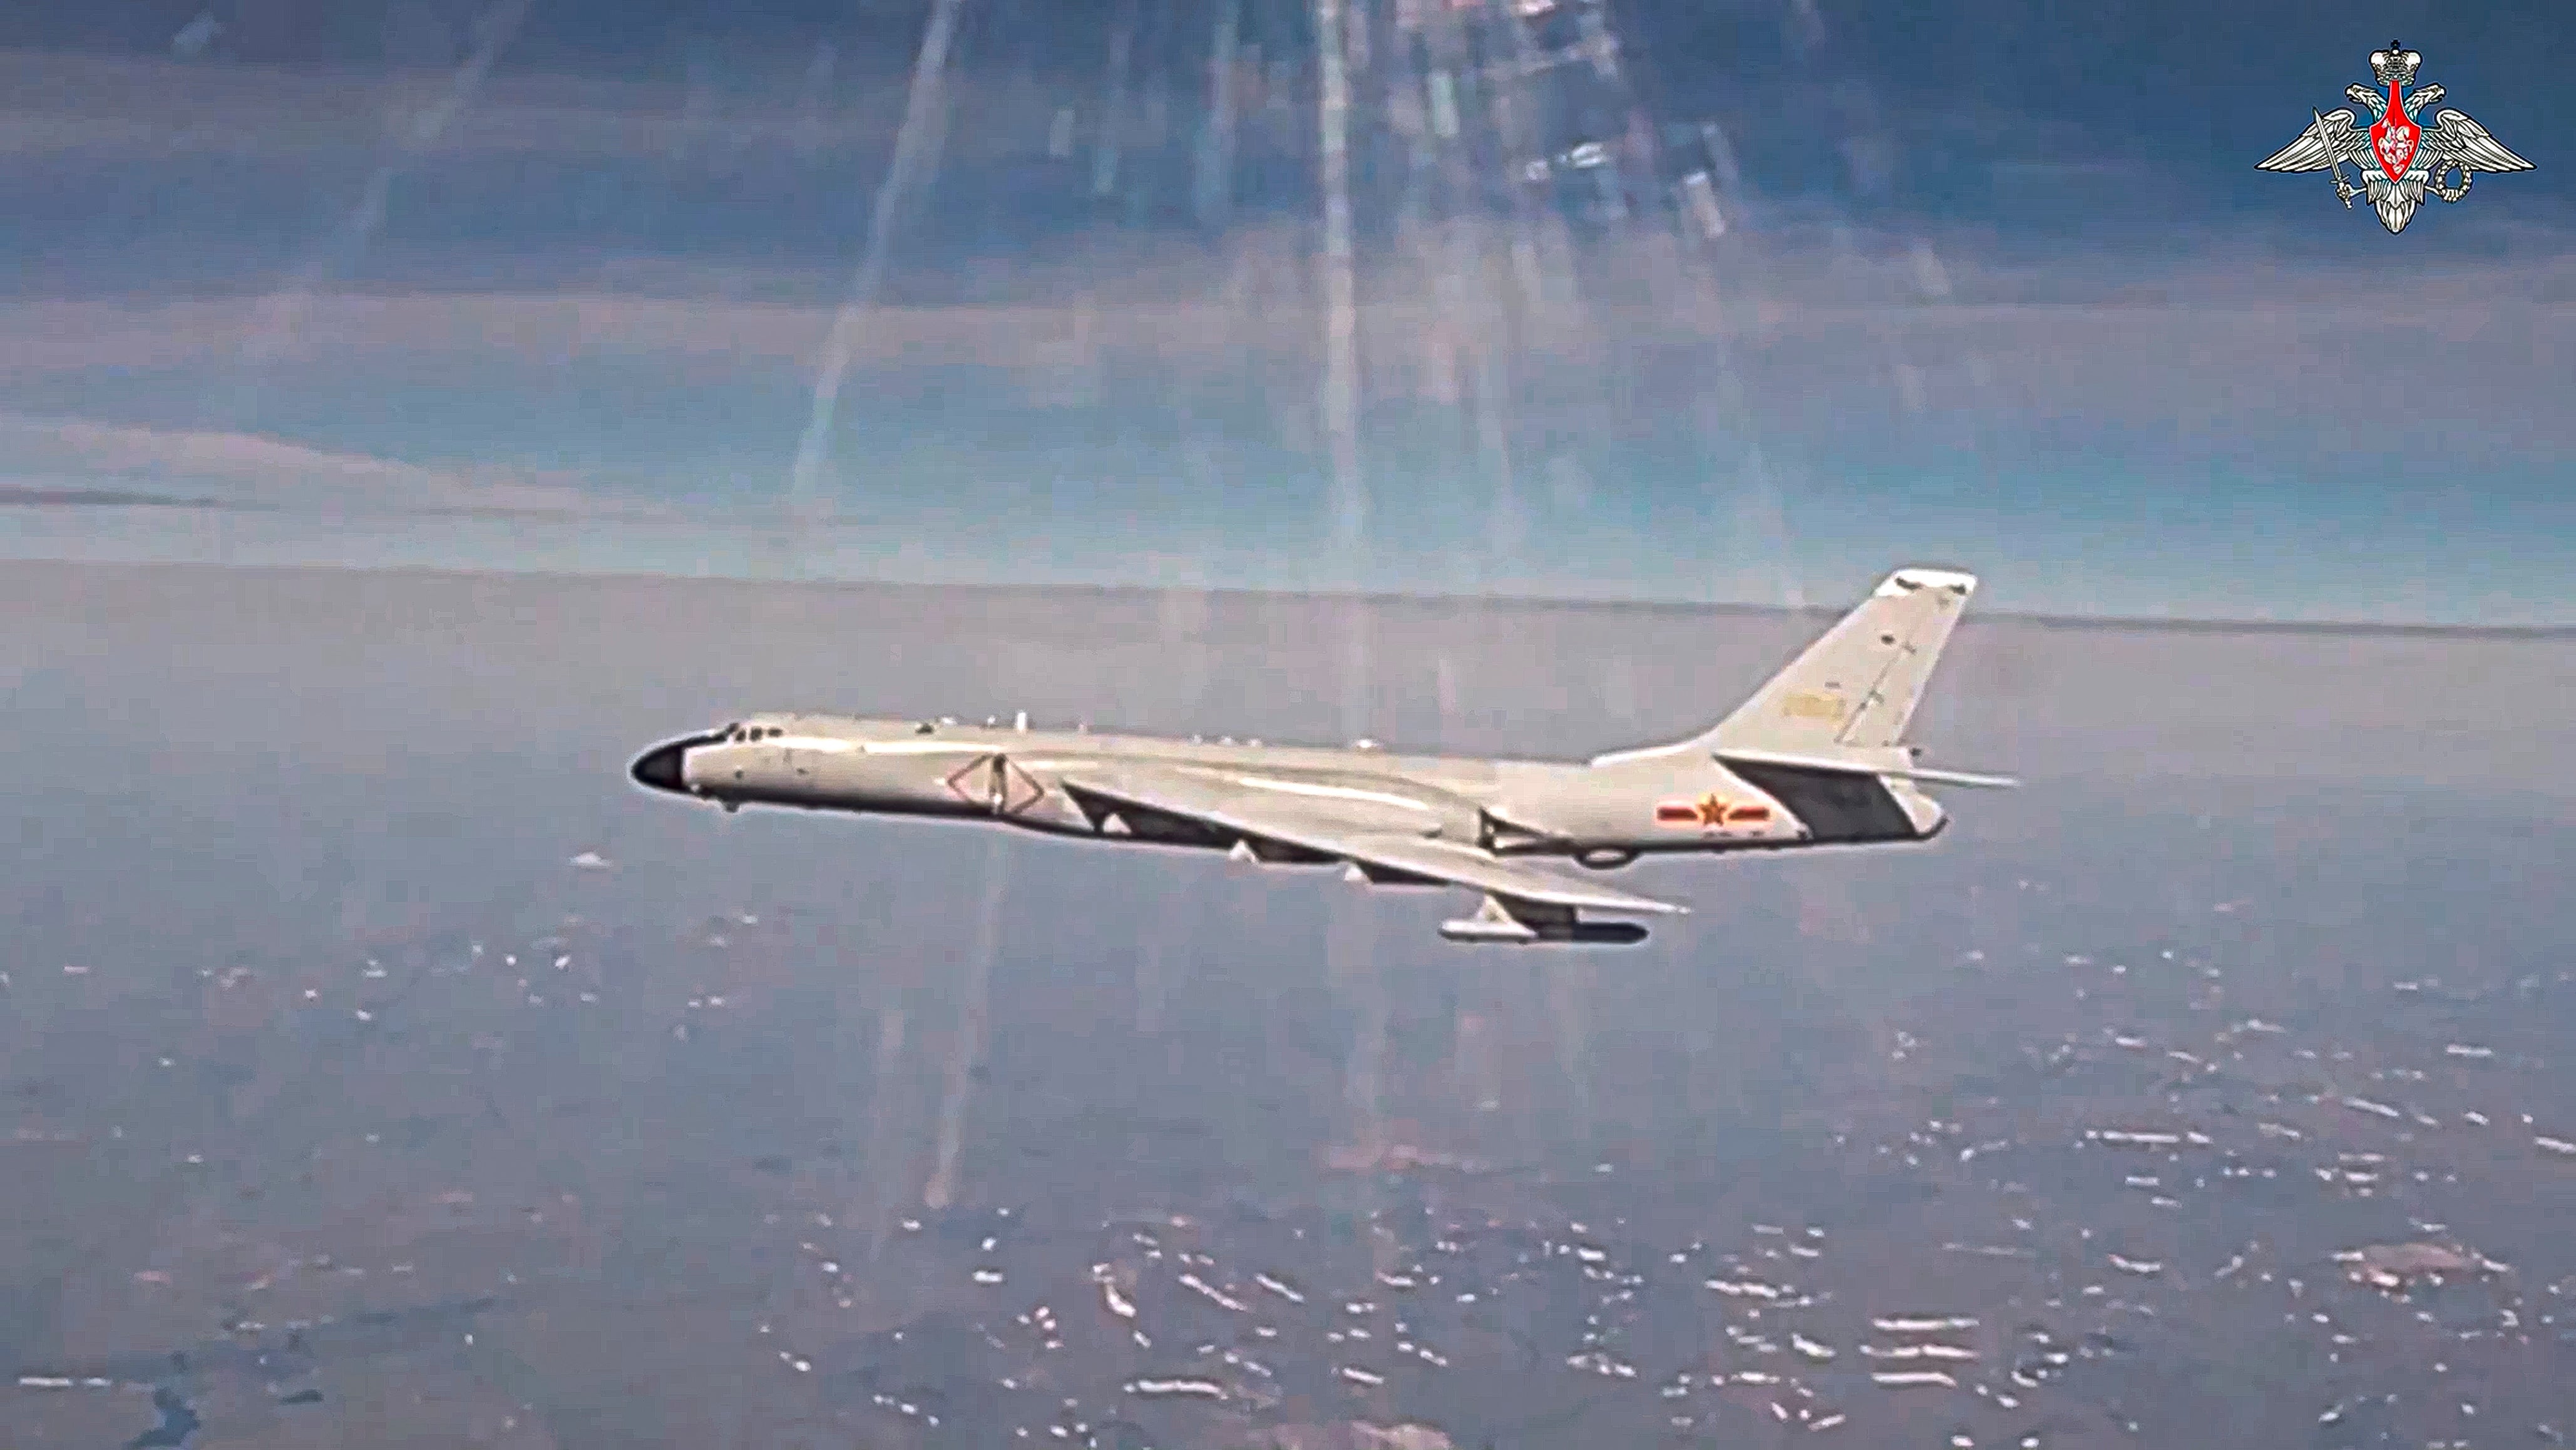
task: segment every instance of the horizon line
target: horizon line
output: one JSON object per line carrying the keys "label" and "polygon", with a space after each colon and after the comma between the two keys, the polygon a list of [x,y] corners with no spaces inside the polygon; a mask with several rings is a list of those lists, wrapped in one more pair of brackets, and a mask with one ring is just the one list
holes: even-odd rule
{"label": "horizon line", "polygon": [[[1409,606],[1466,604],[1671,613],[1839,617],[1859,601],[1797,605],[1646,597],[1610,598],[1530,593],[1423,592],[1355,587],[1297,589],[1254,586],[1084,582],[1012,583],[975,580],[924,581],[877,577],[792,578],[726,573],[687,574],[645,569],[547,569],[497,565],[292,563],[197,560],[19,558],[12,564],[73,570],[186,570],[236,573],[394,575],[435,578],[693,584],[774,588],[949,591],[993,595],[1161,595],[1178,593],[1249,599],[1349,600]],[[2222,617],[2103,615],[1987,609],[1961,622],[2011,623],[2045,629],[2221,634],[2298,634],[2336,636],[2389,636],[2533,643],[2576,640],[2576,624],[2486,625],[2460,623],[2252,619]]]}

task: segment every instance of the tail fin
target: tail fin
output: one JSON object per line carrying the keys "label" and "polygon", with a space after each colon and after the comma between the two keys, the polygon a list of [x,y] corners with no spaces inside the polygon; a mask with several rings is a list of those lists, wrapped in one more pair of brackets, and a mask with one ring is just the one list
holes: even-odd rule
{"label": "tail fin", "polygon": [[1797,758],[1811,765],[1825,761],[1870,762],[1878,771],[1901,770],[1911,762],[1898,748],[1933,668],[1977,583],[1973,574],[1928,568],[1903,568],[1883,579],[1869,598],[1834,625],[1727,718],[1705,733],[1684,742],[1596,757],[1595,766],[1687,753]]}
{"label": "tail fin", "polygon": [[1711,750],[1802,751],[1824,752],[1880,749],[1900,745],[1934,667],[1977,584],[1973,574],[1927,568],[1903,568],[1883,579],[1869,598],[1833,626],[1720,724],[1692,743]]}

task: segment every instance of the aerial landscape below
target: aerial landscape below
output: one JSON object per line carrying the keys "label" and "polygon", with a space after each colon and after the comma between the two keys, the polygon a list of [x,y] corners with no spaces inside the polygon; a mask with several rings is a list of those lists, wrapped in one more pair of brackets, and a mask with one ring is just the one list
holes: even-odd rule
{"label": "aerial landscape below", "polygon": [[[141,566],[26,565],[0,583],[19,758],[71,764],[11,779],[0,1047],[14,1122],[0,1149],[0,1416],[14,1446],[1241,1446],[1496,1445],[2206,1446],[2213,1418],[2241,1445],[2553,1444],[2567,1437],[2576,1264],[2555,1224],[2576,1208],[2575,999],[2550,866],[2576,853],[2564,783],[2529,766],[2572,743],[2564,722],[2451,717],[2491,679],[2544,699],[2576,682],[2576,642],[2561,636],[2180,629],[1969,617],[1913,734],[2024,775],[1925,848],[1640,863],[1621,874],[1692,907],[1683,930],[1610,954],[1454,946],[1426,930],[1433,901],[1199,854],[1110,851],[1015,833],[776,810],[680,812],[625,778],[633,742],[756,697],[897,717],[956,714],[1332,743],[1354,714],[1392,749],[1571,759],[1697,729],[1711,700],[1743,698],[1831,616],[1676,608]],[[2436,739],[2440,759],[2388,759],[2391,739]]]}

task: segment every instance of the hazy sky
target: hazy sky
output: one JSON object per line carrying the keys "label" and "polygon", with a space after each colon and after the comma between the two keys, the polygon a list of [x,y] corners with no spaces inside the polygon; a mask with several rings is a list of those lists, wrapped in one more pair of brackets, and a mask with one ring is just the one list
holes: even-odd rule
{"label": "hazy sky", "polygon": [[[0,553],[12,555],[1419,588],[1773,602],[1840,601],[1900,559],[1974,565],[1998,610],[2572,624],[2576,227],[2556,7],[2104,6],[2075,27],[2030,0],[1981,0],[1905,26],[1863,25],[1827,0],[1641,4],[1619,12],[1651,148],[1627,224],[1586,219],[1591,172],[1513,212],[1518,155],[1466,108],[1460,138],[1407,151],[1456,65],[1387,49],[1352,69],[1361,549],[1334,547],[1323,296],[1310,28],[1298,3],[1244,3],[1226,207],[1194,188],[1205,150],[1212,0],[1146,4],[1121,91],[1111,77],[1116,5],[965,0],[939,103],[922,109],[909,185],[885,188],[925,5],[239,2],[108,6],[0,16],[0,428]],[[2426,54],[2424,77],[2534,163],[2389,237],[2316,178],[2254,173],[2394,35]],[[1556,143],[1621,140],[1626,100],[1562,77],[1520,91]],[[1669,181],[1706,168],[1727,230],[1710,239],[1671,213]],[[848,374],[819,424],[816,381],[837,336]],[[804,439],[806,524],[784,527]],[[851,300],[882,212],[878,276]]]}

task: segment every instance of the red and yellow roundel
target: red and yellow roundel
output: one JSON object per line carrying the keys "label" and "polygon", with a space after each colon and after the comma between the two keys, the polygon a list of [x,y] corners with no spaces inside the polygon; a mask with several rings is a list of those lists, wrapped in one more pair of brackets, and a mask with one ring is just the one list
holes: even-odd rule
{"label": "red and yellow roundel", "polygon": [[1767,823],[1773,815],[1769,806],[1756,803],[1731,803],[1713,792],[1694,801],[1668,801],[1657,804],[1655,815],[1657,823],[1668,827],[1711,829],[1726,825]]}
{"label": "red and yellow roundel", "polygon": [[1712,793],[1690,802],[1665,802],[1657,804],[1656,813],[1657,824],[1680,827],[1716,827],[1726,818],[1728,803],[1722,798]]}

